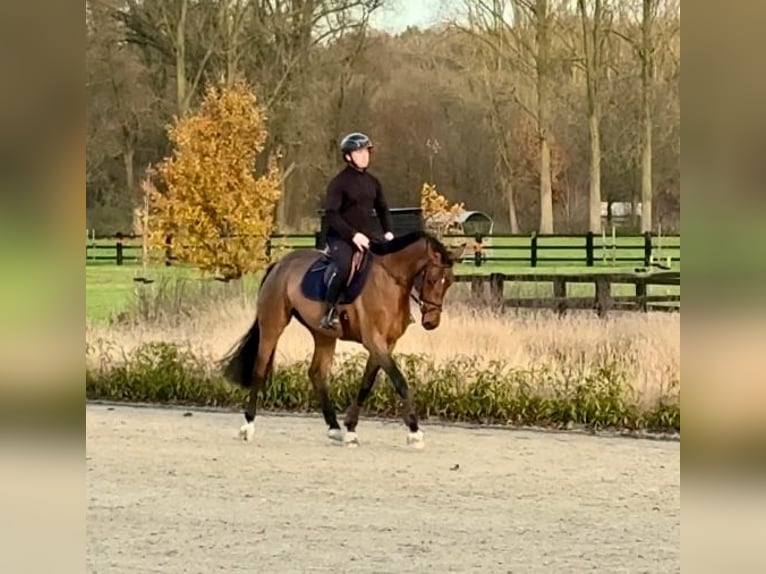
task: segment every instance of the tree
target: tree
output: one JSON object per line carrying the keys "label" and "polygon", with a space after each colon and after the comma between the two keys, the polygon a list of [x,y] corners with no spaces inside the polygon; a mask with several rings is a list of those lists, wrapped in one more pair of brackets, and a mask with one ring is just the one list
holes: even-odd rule
{"label": "tree", "polygon": [[428,183],[424,183],[421,190],[421,198],[420,205],[426,230],[441,238],[445,233],[454,232],[459,232],[457,220],[457,216],[464,210],[464,203],[451,204],[446,198],[439,194],[435,186]]}
{"label": "tree", "polygon": [[[269,154],[283,149],[285,173],[280,201],[284,231],[317,229],[316,211],[329,178],[342,164],[337,142],[344,133],[361,129],[377,144],[372,168],[382,181],[392,205],[418,205],[423,181],[436,184],[442,195],[493,216],[497,231],[529,232],[540,229],[541,145],[537,108],[537,16],[530,11],[536,0],[463,0],[472,12],[457,25],[408,30],[394,35],[378,31],[364,19],[379,1],[367,0],[189,0],[185,28],[186,78],[191,110],[198,109],[206,84],[222,75],[231,79],[239,73],[258,88],[258,103],[268,111],[268,141],[258,156],[257,173],[264,172]],[[137,198],[126,194],[130,180],[142,181],[147,164],[156,165],[172,151],[163,127],[178,113],[176,56],[162,9],[173,29],[171,6],[181,7],[180,0],[90,0],[87,33],[88,96],[87,183],[88,224],[103,232],[126,231]],[[549,170],[556,231],[581,233],[589,229],[589,202],[592,147],[583,23],[579,3],[548,0],[550,23],[549,81]],[[642,101],[641,25],[643,0],[601,1],[608,39],[597,101],[601,107],[599,126],[601,199],[606,202],[641,201]],[[680,136],[680,11],[677,0],[651,0],[658,5],[652,24],[651,160],[652,228],[662,222],[663,231],[679,226]],[[585,1],[587,37],[592,37],[594,0]],[[113,17],[116,10],[139,14],[127,25]],[[438,154],[431,163],[427,140],[440,142]],[[213,51],[199,74],[207,51]],[[492,19],[495,8],[502,18]]]}
{"label": "tree", "polygon": [[176,113],[182,117],[187,113],[211,57],[215,53],[216,44],[198,39],[209,35],[208,31],[218,15],[216,11],[209,8],[209,4],[184,0],[152,0],[148,1],[126,0],[125,4],[115,9],[114,16],[125,24],[127,41],[141,46],[148,52],[157,51],[167,63],[172,63],[175,73]]}
{"label": "tree", "polygon": [[[641,0],[640,18],[638,22],[639,31],[638,35],[629,36],[614,30],[612,31],[625,40],[632,46],[640,61],[641,97],[640,117],[641,135],[640,139],[641,145],[641,232],[652,231],[652,214],[653,180],[652,172],[653,154],[652,135],[654,127],[653,107],[655,100],[655,61],[658,45],[658,40],[656,36],[656,29],[661,0]],[[630,5],[627,12],[636,19],[639,10],[631,9],[635,7]],[[669,13],[675,12],[674,2],[667,2]]]}
{"label": "tree", "polygon": [[578,0],[578,10],[581,18],[586,77],[586,88],[588,107],[590,155],[589,192],[589,231],[596,233],[601,233],[601,109],[601,91],[602,81],[605,71],[605,55],[608,37],[607,30],[608,20],[610,13],[603,0],[594,0],[590,2],[592,12],[588,11],[586,0]]}
{"label": "tree", "polygon": [[641,74],[642,82],[642,96],[641,117],[642,121],[641,186],[642,209],[641,222],[641,232],[647,232],[652,230],[652,130],[653,124],[652,113],[652,99],[654,68],[654,50],[653,31],[657,0],[643,0],[642,19],[642,38],[640,52],[642,70]]}
{"label": "tree", "polygon": [[256,156],[264,149],[267,137],[265,113],[257,103],[254,90],[242,80],[237,80],[228,88],[223,81],[208,88],[198,113],[177,119],[167,132],[175,150],[157,168],[160,186],[166,192],[150,191],[150,247],[164,248],[166,237],[171,236],[173,253],[181,262],[190,264],[206,272],[218,273],[225,279],[239,278],[245,273],[260,270],[268,261],[267,241],[273,229],[274,208],[280,193],[281,180],[276,157],[269,158],[268,167],[264,174],[256,178],[254,171]]}
{"label": "tree", "polygon": [[551,235],[554,231],[553,218],[553,198],[551,168],[551,151],[552,133],[551,126],[552,100],[554,93],[553,73],[554,63],[552,48],[554,16],[550,0],[467,0],[469,27],[461,27],[506,61],[509,69],[516,69],[534,82],[534,104],[530,105],[520,96],[517,87],[512,91],[516,101],[535,121],[540,150],[539,157],[539,204],[540,214],[538,232]]}

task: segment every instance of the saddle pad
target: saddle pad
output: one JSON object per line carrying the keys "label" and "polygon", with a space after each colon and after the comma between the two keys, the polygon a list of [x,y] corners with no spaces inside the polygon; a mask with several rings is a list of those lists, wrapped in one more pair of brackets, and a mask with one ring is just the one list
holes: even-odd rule
{"label": "saddle pad", "polygon": [[[324,301],[327,293],[329,279],[334,269],[334,264],[329,255],[322,253],[306,272],[301,283],[301,289],[304,296],[310,300],[319,301]],[[371,255],[365,253],[356,271],[352,271],[350,282],[343,290],[337,304],[348,304],[354,301],[361,292],[366,282],[371,264]]]}

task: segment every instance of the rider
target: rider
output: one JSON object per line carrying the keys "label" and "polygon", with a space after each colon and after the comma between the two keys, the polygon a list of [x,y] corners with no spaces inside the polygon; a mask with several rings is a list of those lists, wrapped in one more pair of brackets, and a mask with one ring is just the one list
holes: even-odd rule
{"label": "rider", "polygon": [[369,138],[364,134],[356,132],[347,135],[342,139],[340,147],[343,158],[347,165],[328,183],[325,210],[327,226],[327,244],[336,269],[329,283],[325,303],[325,311],[320,323],[321,328],[330,329],[338,326],[338,319],[335,312],[335,306],[351,272],[352,258],[356,249],[362,251],[369,248],[370,238],[375,232],[371,215],[374,208],[380,222],[386,240],[393,239],[391,215],[379,180],[366,171],[370,161],[370,152],[373,146]]}

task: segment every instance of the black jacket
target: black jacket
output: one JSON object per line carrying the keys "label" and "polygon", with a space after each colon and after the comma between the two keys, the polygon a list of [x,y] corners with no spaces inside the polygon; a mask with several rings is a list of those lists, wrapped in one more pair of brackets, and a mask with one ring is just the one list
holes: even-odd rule
{"label": "black jacket", "polygon": [[327,189],[327,194],[325,206],[325,215],[328,226],[327,237],[340,237],[350,242],[356,232],[360,232],[372,238],[377,234],[371,216],[373,210],[377,213],[383,232],[391,231],[392,225],[390,213],[379,180],[367,172],[361,172],[348,165],[329,182]]}

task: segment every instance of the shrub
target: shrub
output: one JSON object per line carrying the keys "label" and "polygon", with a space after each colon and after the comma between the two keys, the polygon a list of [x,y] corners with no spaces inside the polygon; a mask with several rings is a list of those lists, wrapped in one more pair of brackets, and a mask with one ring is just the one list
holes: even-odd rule
{"label": "shrub", "polygon": [[[621,365],[606,360],[595,369],[563,371],[545,367],[531,370],[511,369],[498,360],[478,371],[470,358],[460,357],[437,366],[427,356],[410,354],[395,357],[410,384],[420,418],[486,423],[565,427],[580,425],[593,429],[604,428],[657,431],[680,431],[680,394],[678,385],[674,385],[650,404],[634,396]],[[189,350],[165,343],[148,343],[137,348],[121,362],[104,363],[86,370],[86,392],[89,399],[212,406],[242,407],[248,391],[231,385],[209,366],[215,363],[200,358]],[[276,367],[260,399],[262,409],[299,412],[314,411],[318,408],[305,361]],[[366,358],[364,354],[356,354],[336,365],[330,380],[331,399],[339,410],[345,409],[356,397]],[[365,404],[365,413],[383,416],[400,416],[400,400],[383,374],[379,374],[377,383]]]}

